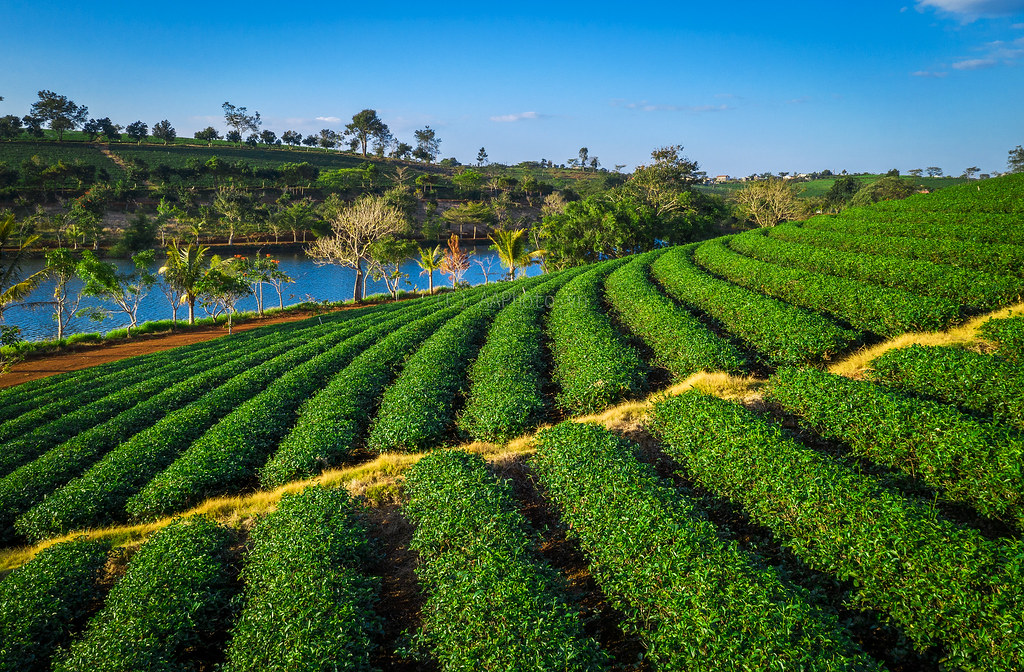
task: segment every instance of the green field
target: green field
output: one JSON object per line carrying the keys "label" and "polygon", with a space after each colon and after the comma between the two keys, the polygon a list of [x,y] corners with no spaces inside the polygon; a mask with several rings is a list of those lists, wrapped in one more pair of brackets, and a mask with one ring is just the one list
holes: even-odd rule
{"label": "green field", "polygon": [[[1024,669],[1024,438],[1024,378],[1024,266],[1024,175],[1012,175],[792,224],[466,290],[283,324],[0,389],[0,566],[13,570],[0,581],[0,670],[218,669],[667,670],[960,670],[1008,672]],[[871,347],[867,371],[842,375],[837,363],[862,356]],[[570,420],[613,409],[589,424]]]}
{"label": "green field", "polygon": [[[839,177],[833,177],[793,183],[799,198],[817,198],[825,196]],[[960,177],[929,177],[925,176],[916,178],[909,176],[901,176],[907,179],[912,179],[916,183],[929,190],[934,190],[965,183],[968,178]],[[725,197],[730,196],[744,187],[744,182],[729,182],[721,184],[697,186],[701,191]],[[883,174],[852,175],[863,187],[885,176]]]}
{"label": "green field", "polygon": [[124,171],[112,160],[101,152],[97,146],[78,143],[58,143],[47,141],[21,141],[0,143],[0,162],[19,170],[22,162],[37,155],[48,166],[61,161],[67,164],[80,163],[84,165],[93,165],[108,172],[112,180],[124,178]]}

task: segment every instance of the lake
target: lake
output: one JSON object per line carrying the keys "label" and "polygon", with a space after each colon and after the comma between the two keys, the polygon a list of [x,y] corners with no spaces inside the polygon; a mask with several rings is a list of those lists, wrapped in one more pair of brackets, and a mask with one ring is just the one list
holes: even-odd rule
{"label": "lake", "polygon": [[[352,298],[355,270],[333,265],[318,265],[301,252],[283,252],[272,256],[280,260],[279,268],[293,278],[294,282],[283,286],[283,299],[286,306],[310,300],[325,301],[347,300]],[[52,306],[29,308],[13,304],[4,311],[4,324],[21,327],[21,336],[26,340],[55,339],[56,331]],[[506,271],[501,267],[496,253],[485,246],[477,246],[472,257],[473,262],[463,279],[474,285],[484,283],[484,273],[478,261],[483,264],[490,281],[501,279]],[[139,323],[150,320],[171,319],[170,304],[157,285],[151,291],[141,302],[138,317]],[[74,317],[67,333],[104,332],[127,326],[129,321],[124,313],[116,313],[100,322],[84,317]],[[402,284],[402,290],[427,289],[428,280],[414,261],[410,260],[402,265],[402,271],[408,276]],[[52,300],[54,281],[46,280],[25,300],[29,302]],[[388,293],[385,282],[366,278],[365,294]],[[278,307],[278,295],[268,283],[264,288],[264,308]],[[44,267],[44,259],[29,259],[23,266],[24,278]],[[255,311],[256,299],[250,296],[240,301],[237,306],[239,311]],[[448,278],[435,271],[434,286],[449,286]],[[86,297],[80,307],[104,305],[99,301]],[[542,273],[538,264],[527,268],[527,275],[532,276]],[[109,260],[126,270],[132,265],[127,260]],[[183,306],[178,311],[178,318],[187,320],[187,307]],[[159,253],[152,270],[156,271],[163,262]],[[76,294],[82,283],[76,280],[72,284],[71,290]],[[196,317],[206,317],[204,310],[197,304]]]}

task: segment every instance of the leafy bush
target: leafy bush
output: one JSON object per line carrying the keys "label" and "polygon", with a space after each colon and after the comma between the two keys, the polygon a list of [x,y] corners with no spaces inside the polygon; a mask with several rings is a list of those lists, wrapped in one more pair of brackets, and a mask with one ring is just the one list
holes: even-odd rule
{"label": "leafy bush", "polygon": [[898,624],[919,647],[942,644],[948,652],[947,664],[967,669],[1007,672],[1024,667],[1020,633],[1024,631],[1024,579],[1018,545],[986,541],[980,533],[940,519],[929,505],[915,503],[821,454],[790,439],[779,427],[737,404],[692,392],[655,405],[652,425],[666,452],[683,463],[689,475],[704,487],[743,506],[753,521],[768,528],[807,565],[856,585],[855,603],[863,608],[880,610]]}
{"label": "leafy bush", "polygon": [[512,671],[601,669],[604,658],[594,641],[584,638],[578,617],[567,603],[558,576],[537,558],[525,520],[517,507],[510,485],[491,476],[482,457],[458,451],[440,451],[423,458],[407,473],[406,490],[410,500],[403,511],[418,525],[410,546],[420,554],[421,565],[416,571],[429,597],[423,608],[423,636],[445,669]]}
{"label": "leafy bush", "polygon": [[706,269],[740,285],[817,312],[827,312],[846,321],[856,328],[889,337],[916,330],[939,330],[961,320],[960,305],[950,300],[917,296],[904,291],[876,286],[823,274],[786,268],[745,257],[729,249],[726,240],[721,238],[703,244],[697,248],[695,256],[698,263]]}
{"label": "leafy bush", "polygon": [[713,333],[689,312],[676,306],[672,301],[658,291],[648,277],[651,263],[665,252],[657,251],[639,257],[612,273],[605,284],[607,296],[619,319],[654,352],[656,363],[670,371],[677,380],[699,371],[718,371],[739,372],[745,370],[747,363],[743,354],[726,340]]}
{"label": "leafy bush", "polygon": [[771,378],[765,395],[828,437],[842,440],[860,454],[876,462],[905,471],[941,490],[943,498],[972,505],[982,514],[1024,523],[1024,441],[1002,427],[978,421],[946,405],[890,393],[875,385],[812,369],[782,369]]}
{"label": "leafy bush", "polygon": [[407,362],[399,377],[385,391],[369,435],[368,446],[377,452],[423,450],[436,446],[449,437],[455,421],[454,410],[456,398],[464,392],[468,368],[483,342],[489,325],[496,313],[518,293],[531,288],[546,279],[542,276],[496,286],[502,291],[497,295],[491,295],[452,318],[433,334]]}
{"label": "leafy bush", "polygon": [[555,402],[568,413],[581,414],[596,412],[625,398],[639,395],[647,390],[647,377],[650,370],[639,354],[615,327],[605,312],[601,299],[601,287],[608,274],[629,260],[623,259],[604,263],[573,279],[556,294],[547,322],[553,361],[553,380],[561,387]]}
{"label": "leafy bush", "polygon": [[624,615],[628,630],[638,633],[646,645],[648,658],[660,669],[738,670],[743,669],[866,670],[878,668],[845,637],[835,620],[784,587],[777,574],[718,536],[717,530],[697,512],[692,501],[635,458],[635,446],[595,425],[564,423],[538,434],[533,464],[548,495],[555,501],[569,530],[591,562],[591,570],[603,592]]}
{"label": "leafy bush", "polygon": [[968,411],[1024,429],[1024,373],[1017,364],[997,356],[985,355],[959,348],[912,345],[906,348],[890,350],[872,362],[871,380],[897,391],[935,399],[956,405]]}
{"label": "leafy bush", "polygon": [[979,335],[988,340],[995,342],[998,346],[997,352],[1002,356],[1015,362],[1020,362],[1024,357],[1024,317],[1019,316],[1010,318],[990,319],[983,323],[978,331]]}
{"label": "leafy bush", "polygon": [[813,229],[792,224],[787,224],[774,227],[766,232],[768,236],[779,240],[854,253],[875,254],[943,264],[955,263],[957,266],[987,273],[1019,276],[1024,274],[1024,246],[1007,244],[985,243],[947,239],[929,239],[884,235],[857,235],[822,229]]}
{"label": "leafy bush", "polygon": [[101,593],[98,583],[99,573],[106,561],[109,547],[106,543],[81,539],[56,544],[39,552],[31,561],[13,571],[0,585],[0,669],[4,672],[41,672],[50,670],[50,658],[57,649],[69,642],[72,634],[84,623],[85,619],[99,604]]}
{"label": "leafy bush", "polygon": [[169,466],[157,475],[126,503],[126,510],[135,518],[151,518],[181,510],[209,496],[220,494],[233,487],[243,487],[255,481],[256,473],[294,422],[298,408],[311,394],[324,385],[356,356],[388,332],[423,310],[417,305],[411,310],[401,310],[398,315],[384,313],[376,317],[374,325],[359,323],[359,329],[336,329],[326,337],[295,349],[286,356],[290,361],[288,366],[277,366],[273,376],[267,374],[264,384],[267,389],[250,388],[248,397],[191,445]]}
{"label": "leafy bush", "polygon": [[774,364],[813,362],[829,358],[848,348],[859,339],[859,334],[841,327],[827,318],[715,278],[693,264],[694,245],[671,249],[652,264],[653,275],[669,294],[690,308],[702,311],[722,324],[724,328],[744,341]]}
{"label": "leafy bush", "polygon": [[941,297],[974,307],[990,309],[1019,300],[1024,288],[1024,280],[1014,277],[994,275],[970,270],[958,266],[869,254],[845,252],[776,240],[757,231],[738,235],[730,241],[729,246],[741,254],[772,264],[836,276],[873,284],[896,288],[918,294]]}
{"label": "leafy bush", "polygon": [[55,658],[54,672],[110,671],[191,669],[189,654],[223,628],[232,611],[231,600],[234,590],[228,565],[231,537],[226,529],[207,519],[195,517],[176,521],[153,534],[130,561],[124,576],[112,589],[104,607],[90,622],[84,636],[73,644],[68,652]]}
{"label": "leafy bush", "polygon": [[376,582],[362,571],[371,554],[365,527],[357,520],[357,509],[345,490],[309,487],[300,494],[286,494],[275,511],[257,522],[250,536],[251,550],[246,554],[242,577],[245,583],[245,605],[232,631],[224,672],[263,671],[373,670],[369,659],[375,647],[374,636],[380,633],[380,619],[373,610],[377,589]]}
{"label": "leafy bush", "polygon": [[[446,301],[440,297],[438,301],[426,305],[433,307],[435,311],[408,324],[385,337],[359,355],[322,390],[306,402],[300,410],[297,422],[281,442],[276,452],[258,472],[261,486],[268,488],[278,487],[293,480],[312,477],[329,467],[339,464],[365,436],[375,407],[385,388],[394,378],[407,358],[442,325],[465,309],[462,301],[444,308]],[[465,300],[479,299],[481,292],[466,292],[461,298]]]}
{"label": "leafy bush", "polygon": [[545,360],[543,327],[541,321],[556,291],[587,267],[580,267],[559,274],[551,280],[519,296],[497,316],[477,357],[470,370],[470,391],[465,408],[458,421],[459,427],[477,440],[507,442],[540,423],[550,411],[550,403],[543,390],[547,365]]}
{"label": "leafy bush", "polygon": [[[31,538],[40,538],[123,519],[126,500],[137,492],[216,422],[298,365],[366,326],[367,322],[358,320],[340,327],[333,324],[312,327],[296,332],[272,332],[262,337],[249,339],[244,349],[232,350],[224,357],[207,360],[207,370],[170,387],[125,413],[113,427],[124,431],[112,436],[107,432],[86,432],[22,469],[21,482],[30,481],[33,489],[48,492],[61,487],[20,518],[15,525],[21,533]],[[96,460],[109,446],[114,446],[102,459]],[[6,482],[0,480],[0,494]]]}

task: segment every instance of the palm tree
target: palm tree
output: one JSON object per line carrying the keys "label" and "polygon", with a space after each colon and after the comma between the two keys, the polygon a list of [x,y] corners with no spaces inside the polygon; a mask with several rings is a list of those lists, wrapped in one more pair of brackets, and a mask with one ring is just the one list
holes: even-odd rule
{"label": "palm tree", "polygon": [[443,258],[443,254],[441,245],[437,245],[432,251],[424,248],[419,248],[420,259],[416,262],[422,270],[420,275],[428,274],[429,284],[429,292],[432,296],[434,292],[433,279],[433,272],[440,270]]}
{"label": "palm tree", "polygon": [[181,247],[177,240],[173,240],[167,250],[167,263],[159,269],[158,273],[164,276],[165,280],[170,287],[177,291],[180,297],[180,302],[188,304],[189,324],[194,324],[194,308],[199,292],[199,285],[206,272],[204,265],[205,257],[210,248],[203,246],[194,246],[190,242],[186,247]]}
{"label": "palm tree", "polygon": [[[33,291],[46,276],[46,270],[39,271],[24,279],[21,279],[21,265],[31,246],[39,239],[39,235],[31,235],[14,244],[13,240],[18,233],[13,212],[0,216],[0,323],[3,323],[3,312],[8,306],[25,298]],[[6,259],[3,249],[9,245],[13,247],[13,251],[6,252]]]}
{"label": "palm tree", "polygon": [[516,280],[516,269],[531,265],[540,254],[535,251],[528,251],[526,243],[526,230],[499,229],[487,237],[493,242],[491,249],[496,251],[503,267],[510,269],[511,280]]}

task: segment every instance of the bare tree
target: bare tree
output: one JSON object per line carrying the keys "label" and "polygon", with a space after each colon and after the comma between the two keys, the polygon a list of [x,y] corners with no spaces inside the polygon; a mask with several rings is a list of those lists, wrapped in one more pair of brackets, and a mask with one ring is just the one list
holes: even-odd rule
{"label": "bare tree", "polygon": [[373,195],[365,195],[350,205],[344,204],[335,194],[324,203],[324,217],[331,225],[331,234],[317,239],[307,249],[307,254],[319,264],[335,264],[352,268],[356,271],[353,298],[358,304],[364,297],[365,267],[372,263],[371,246],[383,238],[400,232],[405,227],[405,218],[399,209],[386,203],[383,198]]}
{"label": "bare tree", "polygon": [[779,178],[771,178],[766,180],[751,183],[737,192],[736,197],[745,213],[761,227],[770,227],[782,222],[796,217],[799,212],[797,200],[791,185]]}

